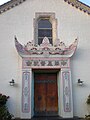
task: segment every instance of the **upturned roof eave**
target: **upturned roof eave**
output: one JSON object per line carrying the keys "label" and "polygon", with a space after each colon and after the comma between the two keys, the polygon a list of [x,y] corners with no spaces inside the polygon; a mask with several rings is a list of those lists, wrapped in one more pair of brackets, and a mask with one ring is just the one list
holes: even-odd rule
{"label": "upturned roof eave", "polygon": [[29,42],[24,46],[18,42],[17,38],[15,36],[15,44],[17,51],[21,57],[27,57],[25,56],[32,57],[34,56],[35,57],[45,56],[46,54],[54,57],[57,57],[58,54],[58,57],[64,57],[62,58],[66,57],[68,58],[72,57],[76,50],[78,43],[78,39],[75,39],[75,40],[70,46],[66,47],[65,43],[58,41],[57,42],[55,45],[50,44],[49,39],[46,37],[45,36],[41,44],[37,46],[34,44],[32,43],[34,42]]}

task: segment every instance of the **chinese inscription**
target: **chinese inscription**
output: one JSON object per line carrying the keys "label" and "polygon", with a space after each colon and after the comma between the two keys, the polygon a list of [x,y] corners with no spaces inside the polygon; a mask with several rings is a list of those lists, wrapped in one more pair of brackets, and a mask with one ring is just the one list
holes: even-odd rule
{"label": "chinese inscription", "polygon": [[63,91],[64,105],[64,111],[66,112],[70,112],[71,110],[71,103],[70,98],[71,100],[70,87],[70,73],[67,71],[66,71],[62,73],[63,81]]}

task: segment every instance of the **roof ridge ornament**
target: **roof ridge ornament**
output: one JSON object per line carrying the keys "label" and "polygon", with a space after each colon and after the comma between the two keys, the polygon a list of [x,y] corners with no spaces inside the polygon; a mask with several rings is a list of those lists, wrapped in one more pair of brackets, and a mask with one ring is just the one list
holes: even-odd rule
{"label": "roof ridge ornament", "polygon": [[50,46],[51,48],[52,44],[50,44],[50,42],[48,38],[49,37],[44,37],[41,44],[40,43],[40,47],[49,47]]}
{"label": "roof ridge ornament", "polygon": [[57,39],[55,45],[53,46],[57,47],[61,48],[59,49],[65,50],[66,46],[64,42],[60,41],[60,39]]}
{"label": "roof ridge ornament", "polygon": [[37,46],[36,45],[35,46],[33,42],[29,42],[24,46],[19,43],[15,35],[15,45],[17,50],[21,57],[29,57],[34,56],[34,58],[37,54],[37,57],[40,57],[41,55],[45,57],[49,57],[51,54],[54,58],[55,57],[58,55],[58,57],[62,57],[60,56],[65,57],[71,57],[74,53],[77,47],[78,42],[78,38],[76,38],[74,42],[68,47],[67,48],[64,42],[60,42],[59,38],[57,41],[59,41],[55,43],[58,43],[54,46],[51,44],[50,43],[48,38],[46,37],[45,36],[41,44]]}

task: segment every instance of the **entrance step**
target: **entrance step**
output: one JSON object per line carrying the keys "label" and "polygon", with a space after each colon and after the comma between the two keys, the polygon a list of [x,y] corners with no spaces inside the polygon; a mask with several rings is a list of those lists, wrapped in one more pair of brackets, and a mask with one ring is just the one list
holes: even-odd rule
{"label": "entrance step", "polygon": [[43,116],[45,117],[34,117],[30,120],[84,120],[82,119],[77,117],[71,118],[64,118],[56,116],[57,117],[49,117]]}

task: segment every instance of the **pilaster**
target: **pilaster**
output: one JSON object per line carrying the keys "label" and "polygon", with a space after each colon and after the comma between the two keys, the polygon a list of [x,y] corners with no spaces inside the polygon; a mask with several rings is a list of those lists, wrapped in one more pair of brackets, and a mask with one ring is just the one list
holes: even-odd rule
{"label": "pilaster", "polygon": [[22,103],[21,114],[21,118],[31,118],[31,88],[32,74],[32,69],[22,69],[22,96],[21,100],[22,98]]}
{"label": "pilaster", "polygon": [[71,74],[71,70],[68,68],[62,68],[61,71],[61,79],[60,84],[61,96],[60,94],[61,102],[61,116],[64,118],[72,118],[73,116],[73,105],[72,90],[72,85]]}

